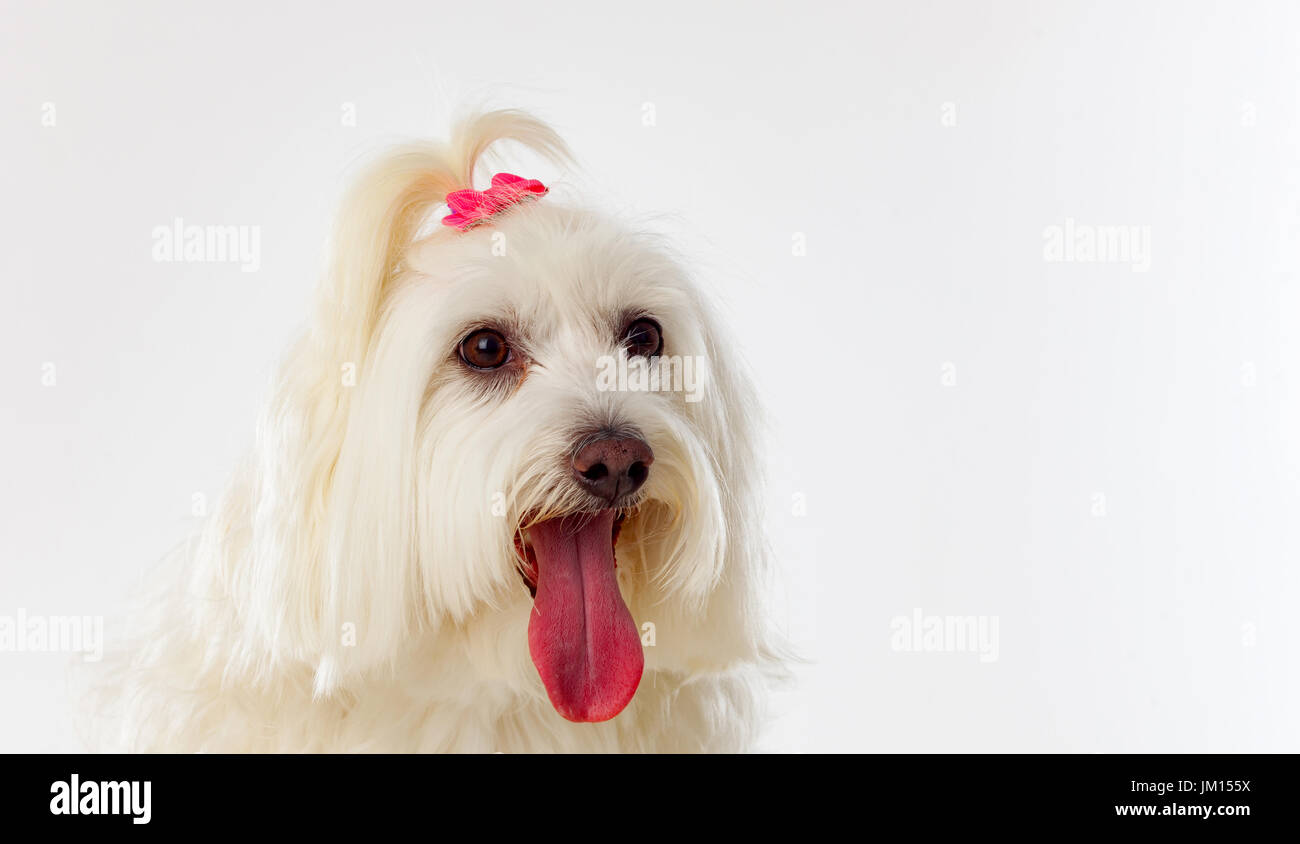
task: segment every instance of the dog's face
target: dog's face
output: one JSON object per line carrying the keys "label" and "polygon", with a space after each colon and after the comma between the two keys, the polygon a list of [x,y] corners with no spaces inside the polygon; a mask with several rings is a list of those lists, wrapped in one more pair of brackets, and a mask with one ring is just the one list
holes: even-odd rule
{"label": "dog's face", "polygon": [[726,539],[720,432],[708,404],[725,400],[710,390],[711,342],[704,303],[673,262],[645,241],[594,215],[536,202],[469,232],[443,232],[417,247],[385,305],[364,401],[397,405],[413,422],[414,544],[427,612],[473,625],[475,618],[524,601],[531,604],[525,647],[556,711],[572,721],[600,721],[616,716],[635,692],[643,670],[642,631],[626,604],[624,590],[648,607],[680,588],[705,592],[720,574],[720,550]]}
{"label": "dog's face", "polygon": [[241,611],[239,661],[270,675],[289,665],[311,665],[316,695],[331,695],[386,667],[424,684],[418,694],[482,708],[487,698],[515,708],[521,698],[548,702],[569,721],[602,721],[616,716],[634,696],[644,670],[688,677],[768,656],[755,594],[764,551],[757,502],[754,401],[727,334],[701,292],[657,240],[549,195],[507,210],[466,231],[429,224],[447,197],[472,182],[483,150],[504,137],[553,153],[563,145],[543,124],[514,112],[489,112],[467,122],[449,146],[400,148],[376,162],[345,201],[312,327],[286,363],[260,433],[256,462],[208,534],[225,588]]}

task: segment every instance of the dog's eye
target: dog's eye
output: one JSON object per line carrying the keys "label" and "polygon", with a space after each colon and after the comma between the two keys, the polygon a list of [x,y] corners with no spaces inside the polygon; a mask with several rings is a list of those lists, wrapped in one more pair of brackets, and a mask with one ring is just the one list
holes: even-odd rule
{"label": "dog's eye", "polygon": [[629,324],[624,334],[623,345],[627,348],[629,356],[638,356],[653,357],[659,355],[663,347],[662,331],[658,323],[651,319],[642,318],[636,320]]}
{"label": "dog's eye", "polygon": [[510,349],[504,337],[498,332],[487,329],[481,329],[473,332],[462,340],[459,349],[461,359],[472,368],[483,370],[495,369],[506,363],[510,357]]}

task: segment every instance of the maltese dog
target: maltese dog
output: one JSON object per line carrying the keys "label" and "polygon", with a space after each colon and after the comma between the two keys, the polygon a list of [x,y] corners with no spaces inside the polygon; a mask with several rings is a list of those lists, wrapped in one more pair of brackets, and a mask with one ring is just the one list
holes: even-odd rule
{"label": "maltese dog", "polygon": [[518,111],[481,112],[458,126],[449,144],[396,148],[370,167],[345,199],[310,327],[283,362],[251,454],[199,536],[176,555],[173,577],[135,618],[138,636],[116,661],[101,711],[104,744],[126,750],[458,752],[739,751],[751,747],[762,720],[764,689],[782,661],[764,619],[760,589],[766,551],[760,528],[755,399],[725,331],[703,295],[658,240],[554,195],[539,181],[498,172],[484,191],[471,189],[490,146],[510,140],[557,164],[569,158],[565,146],[549,127]]}

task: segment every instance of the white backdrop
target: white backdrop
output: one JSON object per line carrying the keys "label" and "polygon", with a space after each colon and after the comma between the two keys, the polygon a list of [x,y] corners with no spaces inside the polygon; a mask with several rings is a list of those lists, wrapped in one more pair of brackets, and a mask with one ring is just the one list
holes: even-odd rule
{"label": "white backdrop", "polygon": [[[778,706],[766,749],[832,751],[1300,751],[1297,606],[1300,325],[1300,15],[1291,3],[695,3],[275,3],[225,2],[201,11],[172,3],[2,3],[0,20],[0,613],[109,614],[164,552],[197,524],[196,505],[214,501],[246,444],[273,365],[304,317],[334,199],[359,160],[391,141],[442,132],[450,107],[472,102],[529,108],[553,122],[575,149],[582,169],[567,177],[603,205],[631,214],[667,214],[726,303],[773,417],[768,527],[780,557],[779,622],[809,661]],[[66,655],[0,653],[0,751],[77,750],[64,683]],[[186,223],[258,226],[260,265],[157,263],[152,256],[154,226]],[[997,623],[996,652],[900,650],[897,622],[916,613]],[[1134,226],[1137,254],[1088,253],[1083,238]],[[1066,226],[1075,250],[1049,251]]]}

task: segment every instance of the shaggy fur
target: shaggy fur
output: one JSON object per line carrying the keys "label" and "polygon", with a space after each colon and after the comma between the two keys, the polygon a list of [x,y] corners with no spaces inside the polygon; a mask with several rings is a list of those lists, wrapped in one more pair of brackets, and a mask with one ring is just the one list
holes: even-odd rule
{"label": "shaggy fur", "polygon": [[[115,664],[97,713],[102,748],[180,751],[735,751],[748,748],[758,728],[766,668],[776,665],[757,597],[765,552],[757,494],[753,397],[723,330],[703,296],[655,240],[551,194],[466,233],[435,225],[447,192],[473,185],[485,151],[498,140],[513,140],[557,162],[568,154],[551,129],[519,112],[483,113],[461,124],[449,145],[418,145],[393,151],[371,166],[345,200],[313,321],[284,363],[250,455],[198,539],[172,560],[175,576],[134,619],[138,636]],[[654,467],[617,543],[619,585],[637,626],[655,625],[639,690],[624,712],[604,723],[571,723],[557,715],[529,658],[527,628],[533,599],[520,575],[514,537],[531,521],[583,509],[567,467],[578,431],[631,426],[654,448]],[[594,375],[597,358],[617,353],[619,320],[632,311],[654,315],[664,329],[666,355],[699,355],[709,363],[704,399],[689,403],[681,392],[600,391]],[[454,354],[466,331],[487,321],[510,325],[524,341],[530,363],[525,376],[502,387],[469,376]]]}

